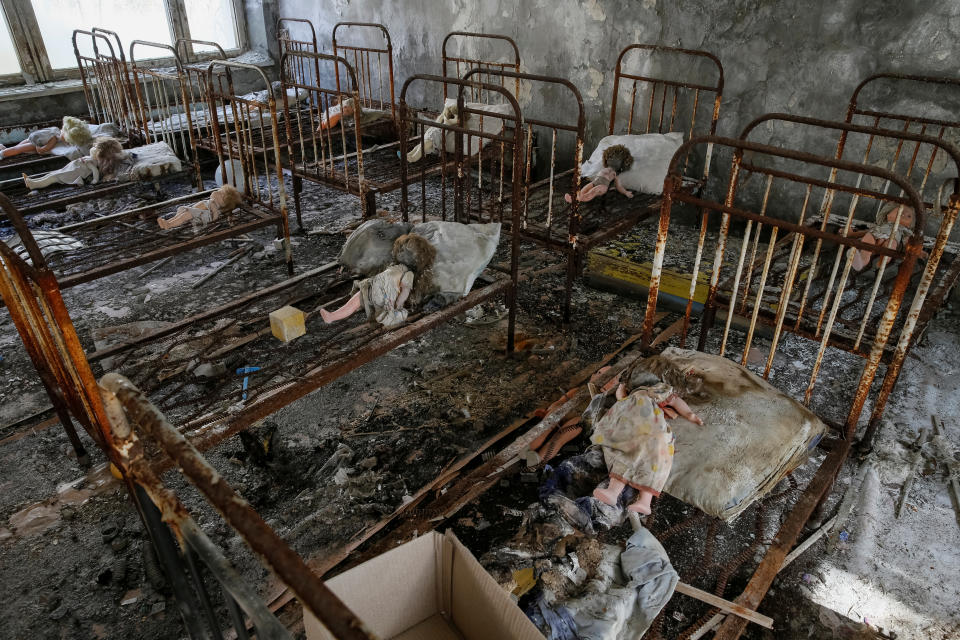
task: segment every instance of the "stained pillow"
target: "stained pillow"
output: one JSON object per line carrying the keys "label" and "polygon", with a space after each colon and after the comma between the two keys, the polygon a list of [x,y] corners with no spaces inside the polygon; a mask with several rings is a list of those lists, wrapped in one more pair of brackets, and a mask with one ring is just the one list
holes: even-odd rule
{"label": "stained pillow", "polygon": [[621,135],[606,136],[599,143],[590,157],[581,167],[581,174],[586,180],[594,176],[603,168],[602,157],[604,150],[613,145],[621,144],[628,148],[634,159],[633,164],[629,170],[619,174],[620,182],[626,189],[651,194],[661,194],[671,159],[683,142],[683,134],[678,132],[663,134]]}

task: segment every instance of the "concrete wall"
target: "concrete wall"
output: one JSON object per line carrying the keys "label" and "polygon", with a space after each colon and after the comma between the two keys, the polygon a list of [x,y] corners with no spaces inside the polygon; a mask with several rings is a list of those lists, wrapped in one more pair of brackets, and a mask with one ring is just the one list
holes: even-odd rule
{"label": "concrete wall", "polygon": [[[956,34],[960,32],[960,3],[929,0],[806,0],[799,2],[764,0],[730,0],[722,3],[703,0],[424,0],[333,0],[319,4],[311,0],[278,0],[280,16],[310,18],[316,25],[321,48],[329,50],[333,24],[346,20],[382,22],[392,35],[398,73],[397,92],[404,78],[413,73],[440,73],[440,47],[446,33],[455,30],[492,32],[510,36],[518,42],[524,71],[563,76],[576,83],[584,98],[588,120],[587,154],[596,140],[607,132],[615,60],[623,47],[631,43],[652,43],[707,50],[720,58],[725,68],[726,84],[718,134],[736,136],[753,117],[773,110],[841,120],[852,90],[862,78],[881,70],[933,75],[956,75]],[[775,134],[771,140],[831,153],[836,136],[788,127]],[[550,95],[529,95],[520,95],[525,106],[534,101],[550,117],[570,108]],[[960,103],[953,98],[927,111],[939,116],[960,113]],[[913,100],[913,96],[888,94],[879,97],[881,105]]]}

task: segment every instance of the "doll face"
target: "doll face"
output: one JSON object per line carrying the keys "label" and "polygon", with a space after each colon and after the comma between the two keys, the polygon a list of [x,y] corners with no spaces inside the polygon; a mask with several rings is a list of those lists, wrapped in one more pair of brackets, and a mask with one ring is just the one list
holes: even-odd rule
{"label": "doll face", "polygon": [[[903,206],[900,215],[900,219],[899,226],[907,228],[913,227],[915,220],[915,214],[913,208],[908,206]],[[887,221],[893,223],[896,219],[899,207],[895,207],[889,211],[886,217]]]}

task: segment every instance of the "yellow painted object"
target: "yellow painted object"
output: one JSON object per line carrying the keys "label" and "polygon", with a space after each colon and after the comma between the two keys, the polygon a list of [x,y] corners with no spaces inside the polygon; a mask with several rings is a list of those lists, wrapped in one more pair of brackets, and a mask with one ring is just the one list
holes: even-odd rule
{"label": "yellow painted object", "polygon": [[[586,274],[589,279],[618,285],[633,290],[644,297],[649,286],[652,264],[648,262],[640,263],[602,253],[598,251],[590,251],[587,257]],[[686,301],[689,297],[692,274],[680,272],[664,268],[661,274],[659,296],[670,296]],[[698,276],[693,298],[695,304],[705,304],[708,295],[710,272],[702,269]]]}
{"label": "yellow painted object", "polygon": [[537,584],[533,567],[528,567],[513,572],[513,580],[516,586],[511,593],[519,598],[533,588]]}
{"label": "yellow painted object", "polygon": [[272,333],[278,339],[284,342],[289,342],[306,333],[305,322],[305,314],[300,310],[294,307],[288,305],[270,313],[269,316]]}

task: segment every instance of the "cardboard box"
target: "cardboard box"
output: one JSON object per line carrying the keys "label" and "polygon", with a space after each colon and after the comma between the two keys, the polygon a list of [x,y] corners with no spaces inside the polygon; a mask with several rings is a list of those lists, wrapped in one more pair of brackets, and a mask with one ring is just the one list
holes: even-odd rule
{"label": "cardboard box", "polygon": [[[443,535],[432,531],[370,560],[326,582],[327,586],[382,640],[545,640],[516,604],[450,531]],[[307,640],[335,640],[313,615],[305,610],[304,621]]]}

